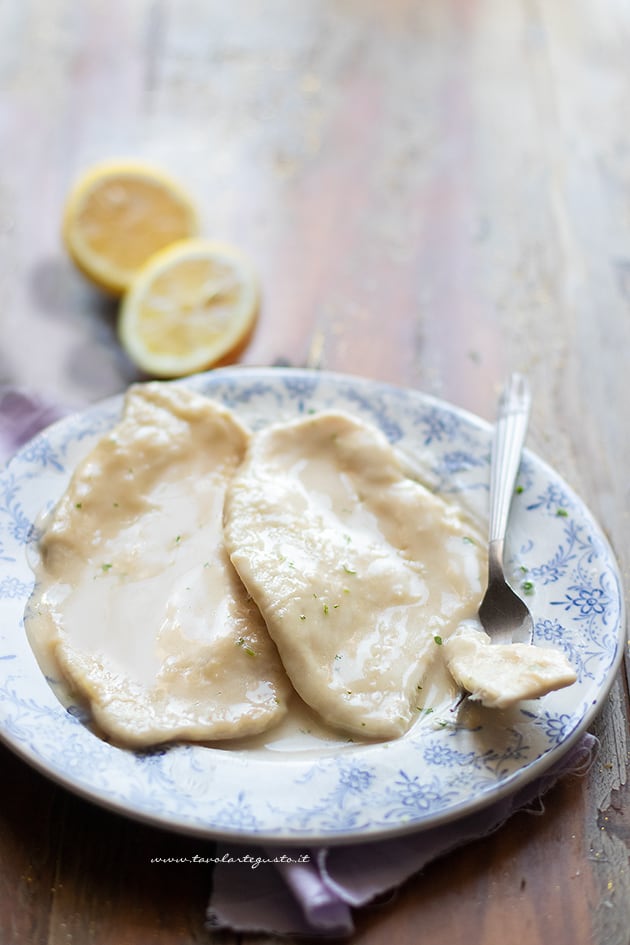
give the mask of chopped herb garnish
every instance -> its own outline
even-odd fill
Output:
[[[343,566],[343,570],[348,574],[357,574],[356,570],[351,568],[344,564]]]
[[[246,654],[252,657],[256,655],[255,651],[251,647],[247,646],[244,637],[240,637],[236,642],[237,645],[241,647]]]
[[[516,494],[521,494],[524,492],[524,488],[522,485],[518,485],[515,490]]]
[[[532,594],[534,590],[534,583],[529,580],[527,581],[523,581],[521,586],[524,593],[527,594]]]
[[[306,621],[306,615],[302,614],[300,616],[300,620],[304,621],[305,619]]]
[[[80,510],[82,507],[82,502],[79,502],[75,503],[75,508]]]
[[[329,605],[326,603],[324,603],[323,606],[323,611],[324,615],[328,615],[329,611]]]
[[[556,515],[559,517],[568,517],[568,512],[566,509],[562,508],[558,508],[556,511]]]
[[[107,572],[108,571],[113,567],[113,563],[104,563],[103,565],[102,563],[102,568],[103,572]]]
[[[435,636],[434,637],[434,641],[438,646],[441,645],[442,645],[443,641],[442,637],[438,635],[437,635]]]

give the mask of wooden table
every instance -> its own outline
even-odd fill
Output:
[[[113,156],[146,157],[182,178],[199,201],[205,234],[240,244],[258,262],[265,298],[256,334],[241,359],[245,364],[307,364],[416,387],[492,419],[498,384],[511,368],[528,373],[535,395],[529,444],[581,493],[611,539],[625,578],[630,564],[630,438],[627,420],[630,392],[630,8],[612,0],[256,0],[30,0],[4,0],[0,5],[0,381],[39,390],[53,401],[77,408],[116,392],[138,377],[115,341],[115,309],[74,272],[60,245],[58,221],[70,181],[90,162]],[[395,943],[613,945],[630,941],[630,874],[628,870],[627,685],[622,673],[594,729],[601,741],[600,755],[586,778],[562,780],[547,797],[544,817],[515,816],[500,832],[428,867],[390,902],[357,914],[356,944]],[[0,823],[0,941],[5,945],[182,945],[237,939],[205,931],[202,920],[212,878],[207,868],[150,865],[150,856],[203,854],[210,846],[125,820],[58,789],[3,748]]]

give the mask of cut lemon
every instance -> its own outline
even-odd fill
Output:
[[[205,370],[235,351],[248,337],[256,318],[259,301],[258,278],[250,261],[240,250],[228,244],[195,239],[181,241],[155,255],[140,271],[122,302],[119,319],[119,335],[122,346],[136,365],[149,375],[165,378],[183,376]]]
[[[101,163],[86,171],[73,187],[67,199],[64,213],[62,235],[67,249],[75,263],[91,281],[112,295],[119,296],[123,294],[142,265],[156,252],[179,240],[197,235],[198,229],[197,215],[192,201],[182,188],[163,171],[141,162],[122,161]]]

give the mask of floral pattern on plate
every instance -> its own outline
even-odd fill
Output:
[[[493,801],[543,773],[586,730],[611,685],[622,656],[624,640],[623,603],[617,566],[608,544],[585,505],[553,470],[528,451],[524,454],[510,522],[507,562],[513,583],[525,593],[535,616],[535,640],[563,648],[579,677],[575,685],[502,714],[469,706],[462,712],[449,707],[426,712],[406,736],[390,743],[333,742],[294,751],[180,744],[139,753],[113,746],[92,733],[77,707],[64,708],[43,674],[25,636],[23,613],[35,580],[28,560],[37,544],[39,516],[60,497],[78,460],[118,418],[122,401],[118,396],[56,423],[33,439],[10,462],[0,477],[0,734],[10,747],[49,777],[93,801],[142,820],[203,836],[242,840],[329,843],[395,835],[457,818]],[[290,369],[226,368],[181,381],[234,409],[253,429],[329,407],[344,409],[379,426],[428,485],[462,503],[478,520],[486,519],[491,427],[464,411],[414,391],[347,376]]]

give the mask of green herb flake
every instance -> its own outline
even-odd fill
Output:
[[[532,594],[534,591],[534,583],[529,580],[527,581],[523,581],[521,587],[525,594]]]
[[[82,502],[79,502],[75,503],[75,508],[79,510],[82,508]]]
[[[522,494],[524,492],[524,488],[522,485],[518,485],[515,490],[515,493],[518,495]]]
[[[357,573],[356,570],[349,567],[345,564],[344,563],[343,568],[344,572],[348,574],[353,574],[353,575]]]
[[[323,606],[323,611],[324,615],[328,615],[329,611],[329,605],[326,603],[324,603]]]
[[[113,565],[112,563],[103,563],[101,567],[103,572],[107,572],[112,569]]]
[[[568,517],[568,513],[569,514],[567,510],[563,508],[558,508],[556,511],[556,516],[561,517]]]
[[[236,645],[240,646],[247,655],[252,657],[257,656],[255,652],[252,648],[247,645],[244,637],[240,637],[236,642]]]
[[[440,646],[443,644],[443,640],[441,636],[437,635],[433,638],[436,645]]]
[[[301,621],[305,621],[306,619],[306,615],[301,613],[299,618]]]

